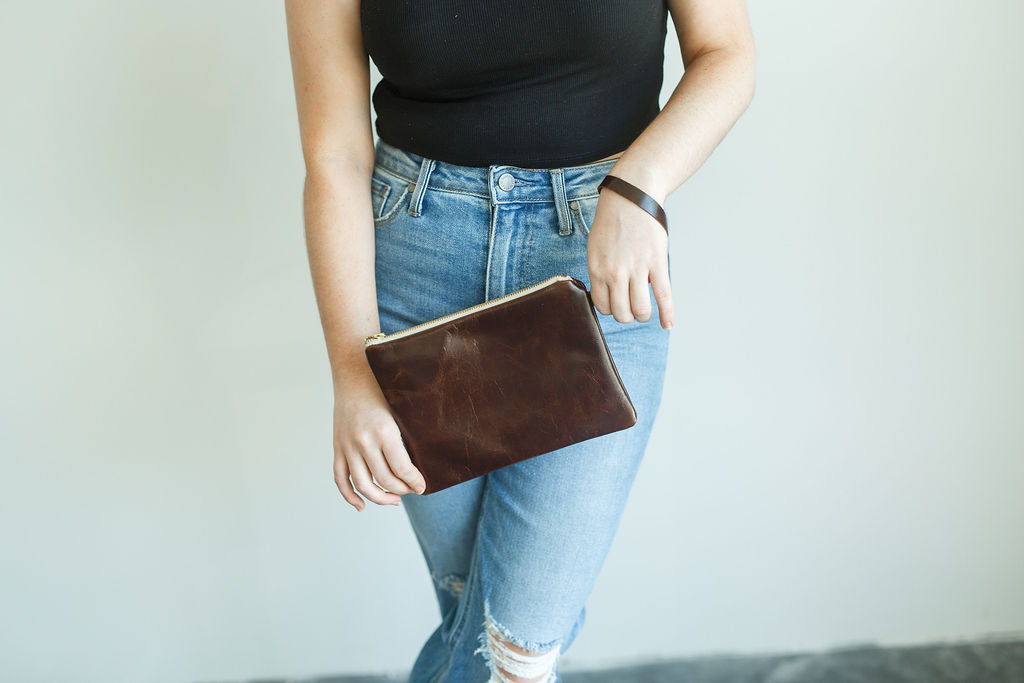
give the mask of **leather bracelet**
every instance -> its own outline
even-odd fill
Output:
[[[661,223],[668,233],[667,216],[661,205],[652,197],[639,188],[616,176],[606,175],[598,187],[598,191],[605,187],[630,200]]]

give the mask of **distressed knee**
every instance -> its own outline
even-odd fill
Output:
[[[503,628],[498,626],[488,614],[484,626],[484,631],[480,634],[481,646],[475,651],[484,655],[490,667],[491,677],[488,683],[549,683],[555,680],[554,666],[560,652],[560,640],[550,644],[543,645],[521,641],[513,642],[515,638]]]
[[[461,597],[464,587],[465,581],[464,577],[458,574],[447,574],[438,582],[438,586],[442,589],[450,593],[457,598]]]
[[[559,652],[557,647],[553,647],[546,652],[540,653],[531,653],[513,644],[490,632],[488,636],[488,646],[491,657],[492,675],[491,683],[548,683],[553,680],[553,668]]]

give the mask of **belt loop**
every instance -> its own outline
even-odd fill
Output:
[[[430,175],[436,164],[436,160],[425,157],[422,160],[417,180],[413,187],[413,195],[411,199],[408,211],[411,216],[421,216],[423,197],[427,188]]]
[[[551,169],[551,175],[552,185],[555,205],[559,223],[559,234],[564,235],[571,234],[573,228],[565,189],[564,176],[563,169]]]

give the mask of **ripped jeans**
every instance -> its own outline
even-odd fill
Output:
[[[606,341],[638,416],[634,426],[540,455],[429,495],[408,494],[401,498],[435,587],[442,622],[424,644],[411,670],[410,683],[504,683],[511,681],[558,683],[557,657],[567,650],[583,626],[586,602],[612,542],[660,404],[671,332],[660,327],[657,304],[648,284],[653,314],[648,322],[619,323],[613,316],[597,313]],[[375,232],[376,283],[381,332],[389,333],[500,296],[560,273],[569,274],[590,286],[587,264],[587,239],[598,203],[598,185],[616,159],[563,168],[531,169],[505,165],[467,167],[423,157],[378,140],[372,186]]]

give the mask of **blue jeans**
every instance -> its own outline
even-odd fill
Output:
[[[541,677],[531,680],[558,683],[556,656],[568,649],[583,625],[587,600],[612,542],[649,437],[662,394],[670,334],[661,324],[650,284],[652,316],[648,322],[619,323],[613,316],[597,313],[607,344],[638,416],[636,425],[537,456],[429,495],[406,494],[401,501],[419,543],[435,589],[442,622],[424,644],[412,668],[410,683],[480,683],[509,680],[501,672]],[[562,168],[530,169],[506,165],[467,167],[420,156],[378,140],[371,184],[375,227],[376,288],[382,333],[389,333],[512,292],[556,274],[569,274],[590,286],[586,257],[588,233],[598,204],[598,184],[614,165],[615,159]],[[533,656],[517,656],[510,642]]]

